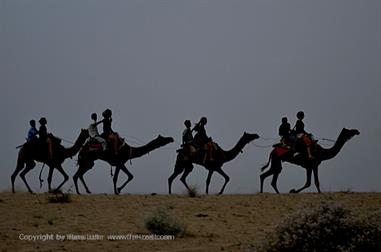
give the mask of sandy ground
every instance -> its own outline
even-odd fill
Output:
[[[124,195],[120,196],[108,195],[73,195],[71,203],[48,203],[48,194],[39,194],[33,195],[21,192],[14,194],[3,191],[0,195],[0,251],[113,251],[117,250],[126,251],[255,251],[256,246],[266,237],[266,232],[272,230],[286,216],[298,208],[325,202],[329,204],[338,203],[360,213],[381,208],[381,193],[327,193],[319,194],[307,193],[295,195],[288,194],[278,195],[272,194],[205,196],[190,198],[185,195]],[[168,241],[149,241],[135,240],[109,241],[107,235],[150,234],[144,227],[144,221],[156,208],[160,207],[186,224],[187,232],[185,236]],[[45,241],[33,241],[23,240],[30,235],[41,235],[46,234],[53,235],[53,239]],[[58,241],[56,235],[67,237],[71,235],[84,235],[87,241],[75,240]],[[99,240],[96,235],[104,235],[103,240]],[[98,240],[89,240],[91,237]]]

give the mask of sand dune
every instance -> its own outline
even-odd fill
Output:
[[[288,214],[298,208],[310,204],[314,205],[323,202],[338,203],[359,213],[381,207],[381,193],[325,193],[321,194],[307,193],[296,195],[287,194],[279,195],[272,194],[205,196],[193,198],[183,195],[123,195],[119,196],[109,195],[88,195],[82,196],[72,195],[72,203],[48,203],[48,194],[11,193],[3,191],[0,195],[0,251],[81,251],[93,250],[114,251],[119,249],[125,251],[254,251],[255,247],[266,237],[266,232],[271,230]],[[170,215],[175,216],[186,224],[188,233],[183,237],[165,241],[159,240],[129,240],[111,241],[107,235],[124,235],[149,234],[144,225],[144,219],[158,207],[165,209]],[[59,237],[65,237],[66,241],[58,241]]]

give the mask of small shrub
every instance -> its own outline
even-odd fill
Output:
[[[261,250],[270,252],[303,251],[317,251],[321,252],[330,251],[354,252],[369,251],[381,251],[381,212],[376,213],[363,217],[357,216],[348,210],[338,206],[329,206],[324,204],[315,208],[304,207],[285,219],[285,221],[278,226],[267,242],[263,245]]]
[[[68,203],[72,202],[72,195],[70,193],[56,192],[53,194],[48,196],[48,202],[51,203]]]
[[[165,210],[160,208],[158,208],[154,213],[145,220],[145,227],[151,232],[158,235],[169,235],[180,236],[185,234],[185,225],[173,217],[167,214]]]

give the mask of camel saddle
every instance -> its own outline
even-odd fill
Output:
[[[91,152],[95,152],[100,151],[102,150],[102,146],[100,142],[99,142],[94,138],[90,138],[87,143],[88,149]]]

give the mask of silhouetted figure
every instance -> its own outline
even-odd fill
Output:
[[[107,139],[110,134],[113,133],[114,133],[111,126],[112,120],[112,111],[109,109],[107,109],[102,113],[103,119],[101,122],[103,123],[103,134],[102,134],[105,139]]]
[[[309,135],[304,129],[304,123],[303,121],[304,117],[304,113],[303,111],[300,111],[297,113],[297,117],[298,119],[296,123],[294,128],[297,138],[302,140],[306,147],[309,160],[314,158],[311,153],[311,146],[313,142],[312,141]]]
[[[198,123],[196,124],[192,130],[197,132],[194,137],[195,143],[198,147],[202,147],[202,146],[210,141],[210,139],[207,135],[206,133],[205,126],[207,123],[207,119],[206,117],[202,117]]]
[[[102,113],[103,119],[101,122],[103,123],[103,130],[102,137],[106,140],[107,144],[108,147],[111,153],[116,156],[118,153],[118,142],[119,136],[113,131],[111,126],[112,120],[112,111],[109,109],[107,109]]]
[[[97,127],[102,121],[97,122],[97,115],[96,113],[92,113],[91,116],[92,121],[93,119],[93,123],[90,124],[88,128],[89,137],[102,145],[103,152],[104,151],[106,150],[106,140],[100,136],[99,132],[98,131],[98,127]]]
[[[182,145],[188,144],[192,144],[194,139],[193,140],[193,136],[191,128],[191,122],[190,120],[186,120],[184,123],[184,124],[186,127],[187,128],[183,131],[182,138]]]
[[[47,121],[45,117],[41,117],[39,121],[40,125],[38,133],[41,141],[46,141],[48,133],[47,134],[47,129],[46,124],[47,126]]]
[[[279,128],[278,132],[281,137],[281,142],[283,145],[287,145],[288,140],[290,136],[291,131],[291,127],[288,121],[287,117],[283,117],[282,119],[282,123]]]
[[[203,150],[205,152],[203,160],[206,162],[206,160],[211,161],[213,161],[213,150],[217,149],[217,145],[213,143],[211,138],[207,136],[205,128],[205,126],[207,123],[207,119],[206,117],[202,117],[198,123],[197,123],[193,129],[193,130],[197,132],[194,137],[194,141],[196,145],[199,150]]]
[[[29,142],[37,140],[37,138],[38,132],[36,128],[36,124],[35,120],[30,120],[29,124],[30,124],[31,127],[28,132],[27,137],[27,142]]]
[[[47,126],[47,121],[45,117],[41,117],[39,121],[40,125],[38,133],[39,135],[39,140],[41,148],[47,153],[47,157],[49,161],[50,160],[52,159],[53,151],[53,147],[52,138],[50,138],[49,139],[46,124]]]
[[[304,129],[304,123],[303,121],[304,117],[304,113],[303,111],[299,111],[297,114],[297,119],[296,123],[294,127],[295,133],[297,135],[302,134],[306,134],[305,130]]]

